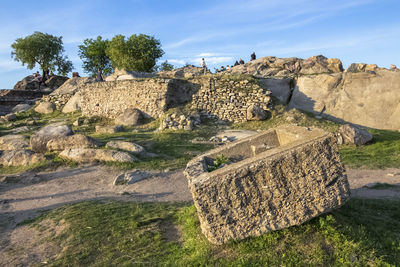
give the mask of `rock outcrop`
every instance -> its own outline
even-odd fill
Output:
[[[52,91],[56,89],[62,85],[68,78],[66,77],[54,75],[41,84],[39,84],[38,80],[33,77],[33,75],[29,75],[20,81],[15,84],[14,89],[15,90],[48,90]]]
[[[56,106],[53,103],[49,102],[40,102],[34,109],[35,111],[39,113],[46,114],[52,113],[56,110]]]
[[[251,74],[260,77],[280,76],[285,77],[302,74],[310,74],[333,73],[338,73],[344,71],[340,60],[335,58],[329,59],[321,55],[316,56],[304,60],[296,57],[288,58],[279,58],[271,56],[265,57],[249,62],[245,64],[232,67],[229,72],[240,74]]]
[[[191,78],[203,75],[205,74],[203,68],[194,66],[192,65],[188,65],[186,66],[169,71],[162,71],[157,74],[159,77],[166,78]]]
[[[99,142],[92,138],[81,134],[74,134],[76,135],[65,136],[54,139],[52,139],[48,141],[46,146],[48,151],[62,151],[66,149],[73,148],[94,148],[98,147],[99,143]]]
[[[137,154],[139,154],[145,152],[145,149],[141,146],[137,144],[131,142],[123,141],[111,141],[106,144],[106,146],[107,148],[123,150]]]
[[[134,162],[139,160],[131,155],[127,153],[113,150],[99,149],[93,149],[89,148],[83,149],[77,148],[79,149],[67,149],[63,151],[59,154],[60,157],[71,160],[83,163],[103,161],[108,162]]]
[[[34,153],[33,151],[21,149],[16,150],[0,151],[0,165],[7,166],[25,166],[37,163],[39,163],[45,160],[45,158],[43,154],[38,153]]]
[[[24,136],[20,135],[6,135],[1,137],[0,138],[0,150],[15,150],[24,149],[29,147],[29,143]]]
[[[122,70],[116,69],[113,74],[105,78],[105,81],[114,81],[133,80],[143,78],[151,78],[156,76],[156,74],[152,73],[141,72],[133,71]]]
[[[142,113],[139,109],[133,108],[127,108],[122,114],[115,118],[115,124],[117,125],[130,126],[134,126],[138,125],[142,122],[143,118],[143,114]]]
[[[384,69],[376,69],[373,73],[368,71],[356,72],[352,72],[348,71],[343,73],[312,75],[299,77],[292,95],[289,106],[317,114],[319,114],[342,121],[369,127],[383,129],[400,129],[400,73],[396,71],[392,71]]]
[[[47,151],[47,144],[50,140],[54,139],[63,138],[63,137],[73,135],[73,132],[70,126],[57,124],[51,124],[42,128],[37,132],[31,136],[30,141],[30,145],[33,151],[43,153]]]

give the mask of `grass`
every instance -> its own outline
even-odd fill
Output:
[[[201,233],[195,207],[189,204],[156,203],[85,202],[56,209],[28,223],[38,226],[40,221],[50,219],[59,224],[63,222],[67,226],[61,234],[48,240],[63,246],[63,251],[59,257],[49,262],[49,266],[397,266],[400,262],[400,200],[372,200],[352,199],[343,207],[329,214],[321,216],[301,225],[239,241],[234,241],[221,246],[211,245]]]
[[[374,137],[372,143],[367,145],[357,147],[345,145],[340,147],[340,153],[345,166],[353,168],[368,168],[372,169],[385,168],[400,168],[400,132],[385,130],[379,130],[371,129],[370,131]]]

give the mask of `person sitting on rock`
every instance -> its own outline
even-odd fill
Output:
[[[251,55],[251,57],[250,61],[256,60],[256,55],[254,51]]]
[[[238,66],[239,64],[240,63],[236,60],[234,64],[234,66]]]
[[[222,72],[226,70],[224,66],[221,66],[220,72],[221,71]]]
[[[103,82],[104,80],[103,79],[103,75],[101,69],[99,68],[97,72],[96,79],[97,82]]]
[[[230,65],[227,65],[226,70],[230,70]]]
[[[240,66],[241,65],[245,64],[245,63],[241,58],[239,61]]]

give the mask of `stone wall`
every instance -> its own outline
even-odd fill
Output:
[[[243,77],[243,79],[239,79],[238,77],[226,75],[227,76],[216,76],[205,79],[197,80],[201,87],[197,93],[193,95],[193,99],[190,108],[205,112],[222,120],[238,122],[242,122],[247,120],[247,110],[253,105],[257,106],[265,110],[271,109],[271,104],[270,91],[262,88],[258,85],[258,81],[254,79]]]
[[[136,108],[140,110],[147,116],[158,118],[169,108],[177,106],[191,101],[194,93],[198,90],[200,86],[185,80],[171,79],[165,79],[152,78],[148,79],[128,80],[118,81],[102,82],[87,84],[79,90],[81,108],[83,116],[102,116],[110,118],[114,118],[123,112],[126,108]]]

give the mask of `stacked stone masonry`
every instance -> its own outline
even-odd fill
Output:
[[[303,223],[323,213],[328,212],[343,205],[351,195],[344,167],[340,159],[335,139],[329,134],[319,129],[309,129],[289,125],[270,130],[215,149],[195,158],[189,162],[185,171],[200,221],[202,231],[211,243],[222,244],[234,239],[238,240],[276,230]],[[211,172],[207,172],[209,166],[217,156],[222,154],[230,160],[231,164]]]
[[[230,79],[229,76],[219,76],[201,82],[201,88],[197,93],[193,95],[193,99],[191,105],[192,109],[196,109],[200,111],[216,117],[219,119],[235,122],[243,122],[247,120],[247,110],[250,106],[255,105],[265,110],[269,110],[272,104],[271,102],[270,91],[262,88],[258,85],[257,81],[243,79],[243,80]]]

